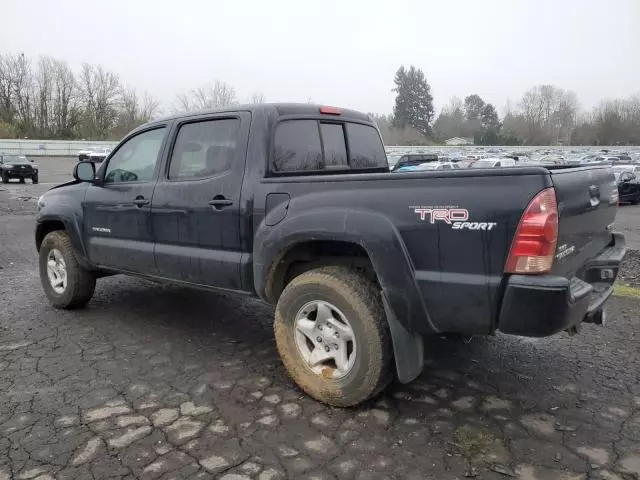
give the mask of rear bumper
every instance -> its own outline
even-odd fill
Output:
[[[588,262],[576,277],[567,278],[550,275],[535,276],[513,275],[508,279],[498,320],[498,329],[505,333],[535,337],[547,336],[576,326],[583,322],[601,323],[604,304],[613,292],[613,284],[618,273],[618,269],[626,251],[625,240],[621,234],[613,234],[612,244],[597,257]]]

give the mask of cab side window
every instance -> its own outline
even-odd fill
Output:
[[[156,129],[145,131],[129,139],[122,145],[118,149],[109,160],[105,173],[104,179],[104,183],[143,182],[147,182],[153,180],[156,166],[166,130],[164,126]]]
[[[171,156],[169,171],[169,179],[180,180],[206,178],[220,174],[231,169],[236,152],[236,145],[240,128],[240,120],[236,118],[209,120],[185,124],[180,127]]]

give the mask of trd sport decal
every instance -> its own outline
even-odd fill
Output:
[[[432,224],[439,222],[446,225],[450,225],[452,229],[461,230],[491,230],[498,224],[495,222],[477,222],[469,221],[470,215],[467,209],[456,207],[444,207],[422,206],[411,206],[410,208],[418,215],[421,221],[427,221]]]

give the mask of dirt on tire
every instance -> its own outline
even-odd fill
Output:
[[[393,354],[390,334],[378,288],[365,276],[351,269],[341,266],[329,266],[308,271],[294,278],[283,291],[276,308],[274,327],[277,347],[281,358],[290,376],[307,394],[320,401],[334,406],[343,407],[353,406],[375,396],[389,384],[393,377]],[[345,313],[353,329],[358,349],[354,365],[344,377],[334,379],[331,371],[325,370],[319,375],[310,369],[300,354],[294,338],[296,312],[310,299],[328,301]]]
[[[41,283],[50,302],[55,308],[68,309],[80,308],[86,305],[93,295],[96,283],[96,277],[92,272],[85,269],[80,265],[73,251],[70,238],[65,231],[53,231],[46,235],[41,245],[39,255],[39,266]],[[59,294],[54,291],[49,282],[46,270],[48,253],[54,248],[60,251],[65,261],[67,273],[67,287],[63,293]]]

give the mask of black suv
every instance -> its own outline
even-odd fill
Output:
[[[0,174],[3,183],[7,184],[11,178],[19,178],[21,183],[24,183],[25,178],[30,178],[34,184],[38,183],[38,166],[32,161],[23,156],[13,155],[0,155]]]

